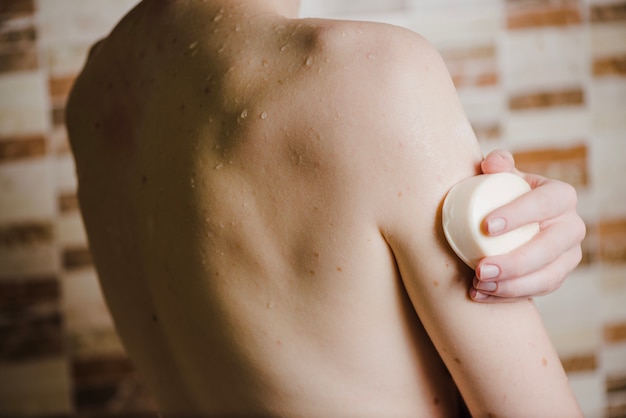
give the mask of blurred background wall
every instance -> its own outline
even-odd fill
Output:
[[[584,261],[557,293],[537,300],[586,417],[626,417],[626,0],[303,0],[302,15],[380,21],[404,26],[424,35],[442,52],[484,151],[502,147],[515,153],[519,168],[564,180],[576,186],[580,198],[579,209],[588,226]],[[153,402],[139,382],[119,340],[100,293],[77,206],[74,169],[63,124],[65,100],[91,43],[105,34],[137,0],[1,0],[0,5],[0,417],[129,416],[155,416]]]

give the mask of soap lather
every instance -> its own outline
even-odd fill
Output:
[[[494,210],[512,201],[531,190],[529,185],[523,178],[511,173],[495,173],[478,175],[464,180],[454,186],[448,193],[444,201],[442,217],[444,234],[454,253],[473,269],[483,257],[508,253],[528,242],[539,232],[539,223],[528,224],[498,236],[488,236],[482,225],[487,215]]]

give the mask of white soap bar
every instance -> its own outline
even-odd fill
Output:
[[[480,175],[469,178],[455,185],[449,192],[444,201],[442,217],[444,233],[454,252],[468,265],[474,269],[482,257],[508,253],[529,241],[539,230],[538,223],[528,224],[500,236],[488,236],[483,227],[486,216],[494,210],[514,200],[526,192],[530,191],[530,187],[524,179],[512,173],[497,173]]]

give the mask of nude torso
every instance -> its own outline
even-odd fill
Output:
[[[311,20],[260,20],[253,24],[237,10],[146,4],[135,10],[94,54],[81,80],[85,91],[96,91],[98,106],[87,106],[94,98],[77,88],[69,108],[81,120],[68,125],[84,143],[74,143],[80,183],[80,197],[94,257],[107,301],[128,351],[167,415],[228,414],[271,416],[449,416],[457,412],[456,390],[406,295],[393,256],[380,229],[379,191],[387,187],[384,164],[376,159],[385,148],[384,126],[397,126],[403,115],[402,98],[385,96],[387,63],[381,62],[386,48],[362,33],[390,30],[365,25]],[[379,88],[372,85],[371,75],[381,75]],[[136,39],[126,35],[132,30],[139,34]],[[362,94],[370,101],[353,99]]]

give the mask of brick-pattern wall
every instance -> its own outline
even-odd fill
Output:
[[[579,209],[588,226],[583,262],[558,292],[537,301],[586,417],[626,417],[626,162],[626,1],[613,0],[303,0],[302,15],[380,21],[404,26],[423,34],[442,52],[484,151],[502,147],[513,151],[520,168],[558,178],[575,185],[580,197]],[[90,44],[103,35],[138,0],[4,0],[0,2],[0,417],[155,416],[153,401],[141,386],[118,338],[103,301],[92,266],[76,200],[76,178],[63,124],[64,105],[71,85],[81,67]]]

